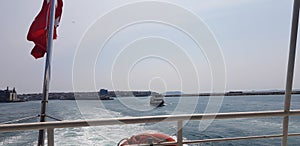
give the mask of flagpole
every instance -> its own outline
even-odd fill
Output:
[[[294,0],[293,8],[292,21],[291,33],[290,42],[288,66],[287,73],[286,86],[285,95],[285,99],[284,112],[288,114],[290,113],[291,97],[293,84],[293,80],[295,64],[295,59],[297,44],[298,30],[299,20],[299,16],[300,0]],[[283,128],[282,146],[287,146],[288,144],[288,137],[289,119],[289,115],[283,117]]]
[[[41,107],[40,122],[45,122],[46,120],[46,110],[48,101],[49,93],[49,87],[51,72],[51,61],[53,42],[54,29],[55,11],[55,4],[56,0],[51,0],[50,3],[50,9],[49,26],[46,28],[48,28],[47,45],[47,49],[45,65],[44,79],[43,88],[43,98],[41,102]],[[40,131],[39,129],[38,146],[44,146],[45,133],[45,129],[41,129]]]

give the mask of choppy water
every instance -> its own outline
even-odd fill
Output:
[[[149,105],[149,97],[137,98],[121,98],[109,101],[76,101],[54,100],[49,101],[48,110],[48,115],[64,120],[70,120],[89,119],[142,116],[163,115],[188,114],[213,112],[217,111],[222,112],[235,112],[254,111],[279,110],[283,109],[284,96],[270,96],[241,96],[225,97],[223,100],[218,97],[211,98],[207,97],[174,97],[165,98],[167,106],[156,108]],[[165,133],[169,135],[176,135],[177,124],[172,122],[161,122],[159,123],[153,123],[126,125],[106,126],[79,128],[55,129],[55,144],[66,146],[96,145],[105,146],[114,146],[122,139],[141,132],[154,131]],[[260,135],[278,134],[282,133],[282,118],[262,118],[257,119],[245,119],[202,121],[193,121],[185,123],[183,131],[184,137],[186,139],[221,138],[228,137]],[[0,103],[0,123],[15,119],[39,114],[40,108],[40,101],[31,101],[22,103]],[[16,132],[0,133],[0,145],[10,146],[21,145],[36,145],[38,132],[36,131],[27,131],[25,132]],[[226,146],[260,145],[265,146],[281,145],[281,138],[273,139],[233,141],[210,143],[206,143],[201,145]],[[300,117],[290,117],[290,133],[300,133]],[[292,109],[300,109],[300,95],[294,95],[292,99]],[[300,137],[289,137],[289,145],[295,146],[300,144]],[[26,121],[27,122],[37,122],[37,119]]]

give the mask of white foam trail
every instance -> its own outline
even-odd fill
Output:
[[[80,128],[57,129],[55,131],[55,145],[62,145],[66,146],[71,145],[96,145],[115,146],[121,139],[131,137],[129,136],[135,135],[139,133],[149,131],[140,124],[131,124],[129,125],[122,125],[100,126],[96,126]],[[85,107],[81,108],[81,112],[84,118],[87,119],[111,118],[114,117],[122,117],[122,116],[119,112],[115,112],[101,108],[97,107],[91,107],[89,108]]]

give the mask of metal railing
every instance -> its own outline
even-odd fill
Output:
[[[219,138],[214,139],[194,140],[183,140],[182,129],[184,121],[203,120],[211,120],[215,119],[217,120],[226,119],[249,118],[262,118],[273,117],[300,116],[300,110],[292,110],[288,112],[281,111],[265,111],[243,112],[222,113],[210,114],[199,114],[177,115],[153,116],[137,117],[117,118],[90,120],[67,121],[45,122],[33,123],[11,124],[4,124],[0,125],[0,132],[12,132],[17,131],[36,130],[47,129],[48,142],[48,146],[54,146],[54,130],[58,128],[74,128],[94,126],[120,125],[129,124],[149,123],[166,122],[177,122],[177,142],[165,142],[158,145],[166,145],[175,144],[181,146],[184,144],[193,144],[211,142],[231,141],[236,140],[264,139],[267,138],[283,138],[284,136],[283,134],[271,135],[265,135],[251,136],[241,137]],[[300,133],[289,133],[288,136],[300,136]]]

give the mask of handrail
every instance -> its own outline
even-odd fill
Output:
[[[283,134],[278,134],[276,135],[262,135],[252,136],[238,137],[222,138],[205,139],[201,140],[186,140],[181,143],[184,144],[194,144],[199,143],[216,142],[233,141],[241,140],[245,140],[260,139],[275,138],[279,138],[283,137]],[[177,142],[165,142],[163,143],[159,144],[161,145],[166,145],[177,144]],[[300,136],[300,133],[291,133],[289,134],[287,135],[289,136]]]
[[[187,140],[183,141],[182,136],[182,125],[183,121],[198,120],[203,120],[220,119],[218,120],[226,119],[249,118],[258,118],[275,117],[296,116],[300,116],[300,110],[292,110],[289,112],[285,112],[282,110],[273,110],[271,111],[263,111],[241,112],[220,113],[202,114],[195,114],[173,115],[154,116],[134,117],[113,118],[105,119],[84,120],[68,121],[41,122],[32,123],[10,124],[4,124],[0,125],[0,132],[9,132],[20,131],[33,130],[48,129],[48,135],[50,139],[47,145],[54,145],[54,129],[59,128],[70,128],[94,126],[118,125],[131,124],[147,123],[162,122],[172,122],[176,121],[178,126],[177,140],[176,144],[180,145],[187,144],[209,142],[225,141],[234,140],[257,139],[268,138],[274,138],[283,137],[283,134],[273,135],[266,135],[250,136],[242,137],[220,138],[215,139],[193,140]],[[300,136],[300,133],[291,133],[287,136]],[[173,143],[167,143],[163,143],[159,145],[164,145],[175,144]]]
[[[112,118],[93,120],[82,120],[64,121],[42,122],[31,123],[13,124],[4,124],[0,125],[0,132],[12,132],[16,131],[35,130],[53,128],[71,128],[80,127],[97,126],[114,125],[135,124],[144,123],[167,122],[177,121],[184,120],[202,120],[221,119],[225,119],[248,118],[257,118],[272,117],[295,116],[300,116],[300,110],[291,110],[288,114],[281,110],[275,110],[273,111],[266,111],[244,112],[218,113],[214,114],[195,114],[173,115],[154,116],[134,117],[116,118]]]

